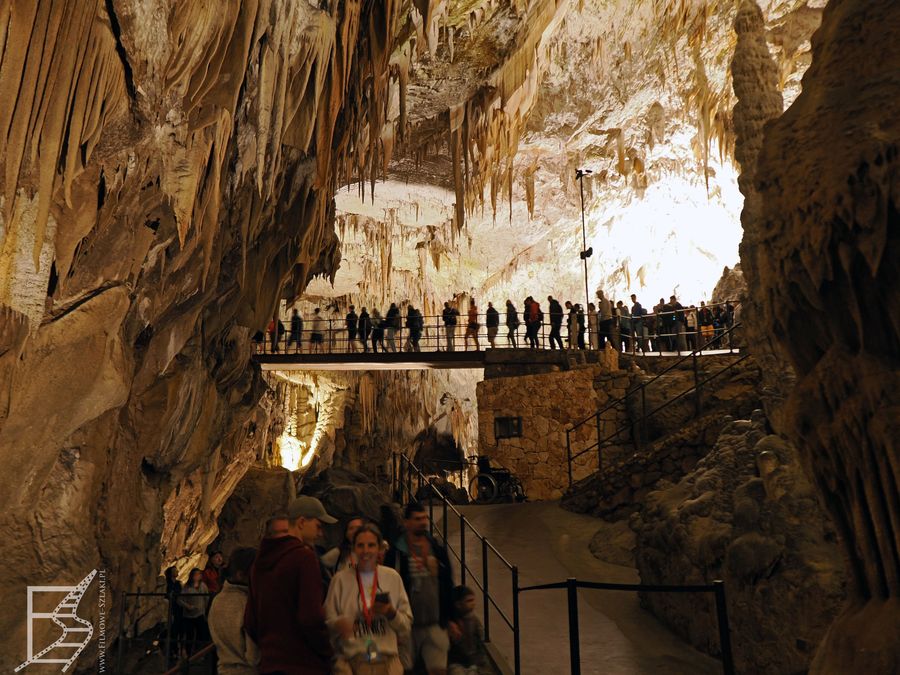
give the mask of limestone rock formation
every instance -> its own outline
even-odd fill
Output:
[[[895,38],[900,26],[900,4],[883,1],[866,3],[830,2],[812,44],[813,61],[803,80],[803,92],[785,114],[766,127],[754,182],[762,200],[753,222],[754,249],[741,256],[751,296],[761,311],[755,316],[759,331],[772,335],[796,370],[797,380],[780,425],[797,446],[803,462],[833,518],[847,559],[850,593],[848,605],[827,634],[812,670],[817,673],[896,672],[900,667],[900,495],[897,478],[900,473],[900,329],[895,318],[900,307],[900,202],[897,177],[900,160],[900,45]]]
[[[635,560],[643,583],[674,584],[708,583],[716,579],[725,580],[733,648],[737,672],[758,673],[805,673],[817,646],[844,599],[843,566],[835,534],[818,505],[815,492],[802,473],[794,448],[775,435],[766,435],[766,419],[758,412],[752,420],[728,421],[713,449],[685,478],[649,494],[644,510],[632,517],[630,524],[636,533]],[[693,645],[715,654],[718,650],[715,609],[708,595],[644,593],[642,602]]]
[[[111,598],[130,588],[153,586],[166,558],[198,557],[215,532],[215,514],[257,453],[243,444],[265,421],[251,419],[265,386],[249,364],[249,335],[266,325],[280,296],[296,294],[314,273],[332,274],[339,259],[332,223],[337,176],[363,151],[361,139],[378,134],[388,100],[389,62],[400,3],[331,3],[326,12],[307,2],[247,1],[231,3],[49,0],[6,4],[0,10],[0,136],[0,302],[4,318],[0,348],[0,450],[6,469],[0,490],[0,535],[8,545],[0,592],[0,630],[16,650],[2,650],[0,667],[17,667],[25,641],[25,589],[28,584],[73,583],[93,568],[106,568]],[[115,631],[115,605],[107,618],[108,631]],[[371,158],[381,150],[365,147]],[[96,605],[86,618],[96,620]]]

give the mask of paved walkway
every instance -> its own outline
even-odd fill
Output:
[[[565,511],[554,502],[537,502],[517,505],[469,506],[461,509],[470,523],[520,569],[520,586],[562,581],[571,576],[582,580],[639,583],[636,569],[602,562],[590,553],[589,544],[599,525],[595,518]],[[582,673],[612,675],[656,674],[701,675],[722,673],[720,663],[685,644],[640,606],[636,594],[617,591],[579,590],[579,613]],[[528,675],[569,673],[569,653],[566,592],[562,590],[531,591],[520,596],[522,672]],[[498,603],[511,619],[511,576],[504,565],[491,554],[489,568],[491,594],[500,593]],[[491,640],[513,665],[512,635],[495,609],[490,618]],[[473,535],[466,537],[468,567],[474,570],[476,579],[480,582],[482,565],[480,545]],[[455,549],[459,544],[458,520],[450,515],[449,535]],[[468,578],[465,583],[477,591],[475,583]],[[479,593],[479,617],[482,612]]]

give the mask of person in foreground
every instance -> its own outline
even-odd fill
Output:
[[[319,560],[313,545],[322,535],[322,523],[336,524],[336,519],[327,514],[319,499],[302,495],[292,501],[287,509],[288,535],[279,537],[266,537],[261,540],[258,554],[251,570],[249,594],[244,617],[244,627],[248,635],[259,647],[261,659],[258,671],[262,675],[277,674],[290,675],[326,675],[331,672],[332,653],[324,613],[324,588]]]
[[[242,625],[246,605],[250,570],[257,551],[252,548],[241,548],[231,554],[225,573],[225,580],[221,592],[213,599],[208,617],[209,630],[218,656],[217,675],[256,675],[259,658],[258,649],[252,640],[247,637]]]
[[[333,671],[336,675],[402,675],[403,669],[399,654],[398,641],[407,640],[411,630],[412,616],[410,605],[401,577],[395,570],[377,564],[382,541],[380,530],[372,524],[364,524],[353,535],[353,550],[358,566],[341,569],[333,578],[325,604],[326,617],[336,654]]]

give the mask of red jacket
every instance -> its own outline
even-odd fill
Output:
[[[216,593],[220,592],[222,587],[220,571],[212,565],[210,563],[203,571],[203,577],[208,589],[210,593]]]
[[[258,554],[251,570],[248,599],[244,616],[244,629],[260,648],[261,660],[258,669],[259,673],[281,672],[287,675],[326,675],[331,672],[331,649],[325,621],[324,605],[324,589],[319,560],[314,550],[293,536],[265,538],[261,541]]]

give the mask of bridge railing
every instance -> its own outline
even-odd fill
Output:
[[[698,308],[647,314],[637,317],[616,314],[605,322],[595,313],[584,313],[582,329],[576,317],[571,333],[569,314],[563,314],[560,328],[554,328],[549,313],[543,310],[543,320],[529,324],[520,311],[514,315],[497,311],[496,326],[488,327],[488,313],[478,313],[471,323],[468,316],[456,315],[449,325],[442,314],[420,316],[418,329],[405,312],[390,322],[384,317],[369,316],[369,329],[361,328],[358,316],[355,327],[344,317],[314,318],[304,317],[301,329],[296,331],[289,316],[278,324],[272,322],[265,332],[261,331],[254,337],[254,353],[349,353],[373,351],[408,352],[464,351],[477,348],[602,349],[608,340],[619,352],[653,354],[688,352],[707,342],[709,349],[733,349],[739,346],[725,335],[733,320],[732,303],[707,305],[709,319],[704,319]]]
[[[701,415],[704,387],[723,374],[732,370],[750,356],[745,352],[735,360],[711,374],[701,377],[698,359],[704,352],[708,353],[724,340],[730,345],[740,344],[742,334],[742,324],[736,324],[672,363],[649,380],[629,389],[623,396],[615,398],[594,413],[572,424],[566,431],[567,461],[569,488],[573,485],[573,462],[590,452],[597,452],[597,471],[603,471],[603,449],[617,443],[632,443],[639,452],[645,439],[647,421],[672,405],[690,396],[694,399],[694,417]],[[648,411],[646,393],[648,388],[672,371],[677,369],[688,360],[692,360],[693,386],[669,398],[656,407]],[[627,408],[628,401],[640,395],[641,414],[636,418],[615,426],[613,432],[605,435],[602,430],[605,425],[604,415],[617,408]],[[590,423],[595,427],[596,441],[590,443],[580,450],[573,453],[573,434],[580,428]],[[736,353],[736,349],[731,345],[727,353]],[[624,438],[626,432],[631,432]]]

